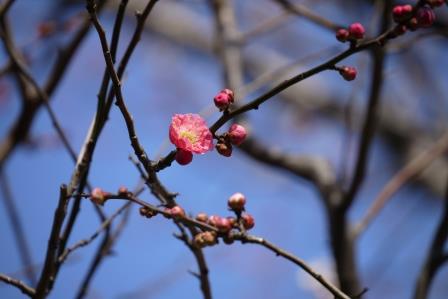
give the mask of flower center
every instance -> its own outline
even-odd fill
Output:
[[[189,140],[189,142],[193,144],[197,142],[198,138],[198,136],[194,133],[190,131],[185,130],[180,132],[180,136]]]

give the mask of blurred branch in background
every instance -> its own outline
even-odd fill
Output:
[[[9,130],[9,132],[5,138],[0,142],[0,167],[2,167],[5,162],[16,147],[25,140],[28,135],[30,127],[31,127],[36,113],[44,102],[40,101],[35,93],[30,93],[30,90],[26,89],[22,79],[18,89],[21,91],[23,99],[20,115],[16,119],[16,120]],[[82,42],[88,31],[90,26],[90,22],[86,15],[81,26],[68,43],[66,47],[61,50],[48,75],[46,82],[42,88],[43,92],[50,100],[72,59],[78,48]],[[105,1],[101,1],[99,5],[99,9],[103,8]]]
[[[430,247],[428,251],[426,259],[423,265],[417,280],[413,298],[416,299],[422,299],[427,298],[432,281],[444,263],[448,262],[448,253],[446,248],[446,244],[448,239],[448,182],[447,185],[446,195],[444,201],[444,206],[441,218],[436,230]]]
[[[442,155],[446,154],[448,147],[448,133],[446,133],[436,141],[437,142],[414,158],[397,173],[384,187],[379,194],[374,200],[366,213],[355,227],[354,232],[355,237],[357,237],[364,232],[369,225],[383,208],[386,203],[390,200],[395,193],[407,183],[408,183],[422,173],[424,169]]]
[[[3,170],[0,169],[0,187],[2,191],[2,196],[3,200],[11,226],[16,242],[21,259],[23,268],[26,269],[25,273],[28,280],[30,284],[34,285],[36,282],[36,275],[34,267],[32,267],[33,261],[27,238],[17,206],[14,198],[6,175]]]

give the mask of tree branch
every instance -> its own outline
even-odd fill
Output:
[[[20,216],[19,212],[17,209],[6,175],[2,169],[0,169],[0,183],[3,195],[3,198],[8,216],[14,236],[22,262],[23,268],[27,270],[25,273],[30,283],[34,285],[36,281],[36,275],[34,267],[32,267],[33,264],[32,257],[26,237],[26,236]]]
[[[448,184],[447,182],[446,192],[444,200],[444,209],[436,231],[435,231],[431,245],[427,253],[426,259],[419,274],[413,296],[414,299],[423,299],[427,298],[433,279],[442,265],[448,260],[448,254],[444,252],[445,245],[448,239]]]
[[[384,187],[369,207],[366,213],[355,227],[354,232],[355,238],[359,236],[363,232],[379,213],[384,206],[401,187],[423,171],[427,167],[436,159],[445,153],[448,148],[448,133],[446,133],[441,137],[430,147],[418,155],[402,168]]]
[[[49,240],[44,266],[42,270],[40,278],[36,288],[36,293],[34,299],[38,299],[45,298],[49,290],[49,286],[54,279],[54,275],[56,270],[56,262],[58,257],[57,252],[59,245],[59,236],[66,214],[67,207],[68,201],[67,187],[63,184],[60,188],[60,193],[58,205],[55,212],[54,217],[53,223]]]
[[[23,293],[29,296],[29,297],[33,297],[35,294],[35,290],[32,288],[28,286],[23,282],[19,280],[12,278],[4,274],[1,274],[0,272],[0,281],[2,281],[17,288]]]
[[[329,281],[325,279],[322,275],[318,273],[308,265],[304,261],[290,253],[271,243],[263,238],[250,235],[240,234],[235,234],[234,237],[235,239],[240,241],[243,243],[248,243],[257,244],[262,246],[274,252],[277,256],[281,256],[297,265],[319,282],[323,286],[337,298],[344,299],[350,299],[350,297],[343,292],[334,285]]]

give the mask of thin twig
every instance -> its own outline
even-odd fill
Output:
[[[33,265],[32,255],[27,242],[26,236],[20,216],[19,212],[17,209],[16,204],[11,191],[6,175],[2,169],[0,169],[0,183],[3,195],[3,199],[6,207],[7,215],[11,224],[14,236],[22,262],[23,268],[27,269],[25,273],[30,283],[34,285],[36,281],[36,275],[34,267],[30,267]]]
[[[0,272],[0,281],[2,281],[17,288],[23,293],[29,296],[29,297],[33,297],[35,294],[35,290],[27,285],[23,282],[17,279],[12,278],[4,274],[1,274]]]
[[[366,213],[355,227],[354,234],[356,238],[367,228],[372,221],[379,213],[385,205],[400,188],[420,173],[426,168],[436,159],[448,151],[448,133],[446,133],[441,137],[430,147],[415,157],[396,174],[392,178],[384,187],[369,207]]]
[[[193,254],[196,260],[199,270],[199,274],[190,272],[197,278],[199,279],[202,293],[204,299],[212,299],[211,288],[208,273],[209,275],[209,271],[204,254],[202,249],[194,245],[188,235],[184,226],[180,223],[176,221],[176,224],[181,232],[180,236],[177,237],[184,242],[184,243],[190,250]],[[189,225],[187,227],[191,234],[193,236],[197,234],[197,229],[193,226]]]
[[[128,132],[129,138],[135,154],[147,172],[148,179],[147,183],[152,193],[164,204],[171,206],[175,205],[174,196],[176,195],[171,193],[160,183],[154,170],[152,164],[142,146],[140,143],[135,130],[133,119],[125,103],[121,89],[121,85],[120,78],[115,70],[113,62],[107,42],[105,32],[97,17],[95,4],[93,0],[87,0],[86,8],[91,16],[92,23],[97,31],[103,52],[104,57],[113,85],[114,94],[116,98],[116,104],[119,108],[125,121]],[[146,14],[141,14],[147,16],[158,0],[150,0],[145,10]]]
[[[45,263],[38,283],[36,289],[35,299],[40,299],[46,297],[48,291],[48,287],[54,278],[54,274],[56,270],[57,253],[59,245],[59,236],[66,214],[67,207],[68,201],[67,190],[67,186],[63,185],[60,188],[60,194],[57,208],[56,208],[54,216],[53,223],[46,253]]]
[[[337,31],[339,29],[345,27],[335,23],[313,12],[303,5],[291,3],[289,0],[273,0],[280,5],[286,10],[299,16],[302,16],[312,22],[320,26],[333,32]]]
[[[441,267],[448,259],[448,254],[444,252],[448,238],[448,181],[446,187],[446,192],[444,200],[444,209],[436,231],[435,231],[431,246],[428,251],[426,259],[419,274],[414,292],[413,299],[423,299],[427,298],[433,279]]]
[[[72,252],[79,248],[84,247],[88,245],[92,242],[105,230],[109,227],[110,227],[112,223],[115,219],[117,217],[129,206],[130,202],[129,202],[127,203],[126,203],[118,209],[105,221],[100,226],[89,238],[80,240],[72,246],[65,249],[64,253],[58,258],[58,263],[63,263],[68,257]]]
[[[24,141],[27,136],[37,112],[43,103],[33,98],[24,102],[20,113],[13,125],[10,128],[5,138],[0,143],[0,167],[3,165],[10,155],[19,144]],[[68,44],[60,51],[58,56],[51,69],[43,88],[44,93],[50,99],[62,79],[67,68],[88,31],[90,23],[87,17],[78,31],[74,35]],[[106,0],[102,0],[98,6],[98,10],[103,9]]]
[[[330,292],[337,298],[344,299],[349,299],[351,298],[320,274],[313,269],[304,261],[292,254],[284,250],[272,243],[263,238],[255,236],[242,234],[235,234],[234,237],[235,239],[240,241],[243,243],[248,243],[257,244],[263,246],[268,249],[274,252],[277,256],[281,256],[297,265],[314,278]]]

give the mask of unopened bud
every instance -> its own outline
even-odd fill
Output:
[[[354,23],[350,25],[348,29],[349,35],[351,38],[356,39],[360,39],[364,38],[365,32],[365,30],[362,24],[360,23]]]
[[[246,129],[242,126],[238,124],[233,124],[229,129],[228,133],[228,137],[229,137],[231,143],[238,146],[239,145],[244,142],[245,139],[247,135]]]
[[[100,188],[94,188],[91,193],[90,196],[92,201],[97,204],[99,205],[103,205],[106,200],[106,193]]]
[[[354,67],[344,66],[339,69],[339,72],[344,79],[348,81],[351,81],[355,79],[357,74],[357,72],[355,68]]]
[[[236,212],[240,212],[243,211],[245,206],[246,200],[245,196],[241,193],[234,193],[228,200],[228,204],[229,208]]]
[[[193,156],[193,154],[189,151],[188,151],[181,149],[177,149],[175,158],[177,163],[181,165],[186,165],[192,162]]]

